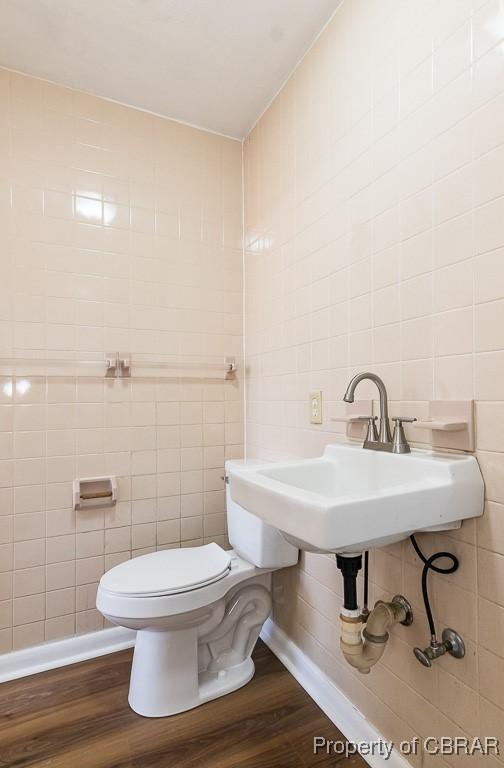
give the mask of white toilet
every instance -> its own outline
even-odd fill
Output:
[[[227,506],[228,536],[234,550],[226,551],[214,543],[198,547],[160,551],[127,561],[106,572],[100,581],[96,606],[111,623],[137,630],[129,693],[129,704],[137,714],[149,717],[161,717],[181,712],[228,693],[246,684],[255,673],[251,654],[262,626],[271,611],[271,571],[297,563],[298,550],[284,539],[281,534],[233,502],[227,485]]]

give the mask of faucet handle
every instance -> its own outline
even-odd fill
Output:
[[[395,417],[391,417],[392,421],[396,422],[396,426],[397,425],[404,423],[412,423],[418,420],[417,419],[416,417],[397,416]]]
[[[359,416],[355,421],[362,422],[367,422],[367,433],[365,439],[365,443],[374,442],[378,442],[379,440],[378,431],[376,425],[377,416]]]
[[[398,417],[392,417],[392,421],[394,421],[395,425],[392,442],[392,452],[398,454],[410,453],[411,449],[405,435],[403,427],[403,423],[412,423],[418,420],[416,417],[396,416]]]

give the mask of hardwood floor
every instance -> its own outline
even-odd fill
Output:
[[[313,755],[313,737],[317,735],[336,740],[344,738],[265,645],[259,642],[254,653],[256,677],[244,688],[186,713],[162,719],[145,719],[132,712],[127,703],[131,650],[0,685],[0,766],[50,768],[304,768],[336,765],[340,768],[364,768],[367,764],[359,757],[339,758],[334,755]]]

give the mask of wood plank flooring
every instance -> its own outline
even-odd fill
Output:
[[[14,768],[305,768],[336,765],[340,768],[365,768],[366,764],[360,757],[343,758],[325,754],[313,755],[313,737],[317,735],[336,740],[344,738],[265,645],[259,642],[255,650],[256,675],[251,682],[240,690],[185,713],[163,719],[145,719],[132,712],[127,703],[131,650],[0,685],[0,766]]]

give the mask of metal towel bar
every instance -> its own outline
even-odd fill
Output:
[[[0,375],[21,377],[40,376],[53,378],[86,376],[95,378],[120,379],[136,378],[141,379],[164,379],[235,379],[237,369],[235,357],[225,357],[220,363],[213,360],[181,356],[166,360],[143,359],[120,353],[106,354],[103,359],[89,359],[10,357],[0,357]]]

